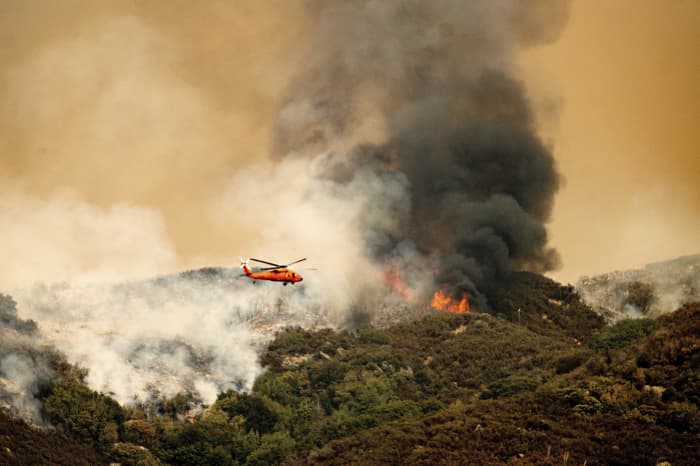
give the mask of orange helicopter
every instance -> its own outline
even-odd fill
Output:
[[[241,257],[241,268],[246,276],[252,279],[254,284],[258,280],[262,280],[282,282],[284,286],[302,281],[303,277],[298,273],[288,269],[289,266],[307,260],[303,258],[290,263],[282,265],[262,260],[252,258],[245,260]],[[268,265],[253,272],[248,265],[250,261]]]

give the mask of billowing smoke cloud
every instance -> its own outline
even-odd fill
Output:
[[[97,284],[77,285],[70,284],[38,285],[15,293],[22,314],[40,322],[41,341],[61,349],[72,363],[88,369],[86,381],[92,388],[109,394],[122,403],[150,403],[184,393],[192,393],[199,404],[211,404],[220,392],[227,389],[248,390],[262,370],[257,360],[259,352],[281,327],[292,325],[332,325],[317,305],[301,291],[263,284],[253,287],[239,279],[240,270],[207,269],[200,271],[114,285]],[[16,366],[23,361],[13,359],[5,362]]]
[[[550,151],[536,136],[530,105],[513,69],[512,56],[518,46],[551,38],[566,18],[566,2],[546,2],[553,7],[529,9],[529,2],[461,2],[356,1],[352,2],[312,2],[309,9],[313,18],[313,39],[308,69],[292,84],[278,120],[275,151],[280,155],[328,154],[325,177],[340,185],[353,182],[358,173],[374,172],[377,176],[403,175],[410,207],[395,209],[393,225],[368,224],[375,259],[383,261],[397,253],[397,245],[411,244],[438,269],[437,282],[468,293],[483,308],[488,306],[479,288],[502,278],[514,267],[546,272],[558,264],[557,253],[548,247],[545,225],[559,181]]]

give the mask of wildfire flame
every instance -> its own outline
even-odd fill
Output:
[[[462,314],[471,312],[467,296],[463,294],[460,300],[454,298],[443,289],[435,292],[431,301],[431,308],[438,310],[447,311],[453,313]]]
[[[385,286],[393,292],[399,294],[404,300],[409,301],[412,297],[412,291],[411,289],[401,276],[399,268],[397,264],[392,264],[389,268],[384,271],[383,280]]]

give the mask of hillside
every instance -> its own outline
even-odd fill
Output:
[[[63,433],[49,429],[42,429],[28,425],[23,421],[0,411],[0,464],[7,465],[23,465],[27,464],[48,465],[65,465],[86,466],[100,464],[108,464],[109,460],[106,456],[95,451],[95,449],[68,436]]]
[[[654,317],[670,312],[687,303],[700,301],[700,254],[681,257],[671,260],[648,264],[640,269],[617,271],[590,277],[583,277],[576,283],[576,290],[593,309],[611,322],[625,318],[646,316]]]
[[[197,401],[185,392],[157,405],[120,405],[106,395],[90,390],[85,383],[86,372],[54,359],[49,365],[53,375],[37,388],[43,417],[58,429],[29,441],[43,444],[37,451],[65,446],[61,431],[83,447],[73,449],[83,461],[99,465],[96,452],[122,464],[507,464],[656,464],[663,459],[675,465],[692,464],[700,455],[700,338],[700,303],[690,304],[656,319],[623,320],[609,327],[579,299],[574,290],[534,274],[515,274],[507,287],[488,291],[495,315],[480,313],[457,315],[437,311],[422,319],[379,328],[368,327],[351,331],[284,329],[260,356],[266,371],[257,378],[250,393],[225,391],[210,408],[193,416],[189,410]],[[18,444],[15,438],[29,438],[16,421],[0,416],[1,445]],[[11,447],[17,465],[30,462],[33,457]]]

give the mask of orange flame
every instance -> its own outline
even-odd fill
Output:
[[[384,271],[383,279],[384,285],[392,291],[399,294],[406,301],[410,300],[412,296],[412,291],[411,289],[401,276],[399,268],[397,264],[394,264]]]
[[[433,309],[447,311],[453,313],[462,314],[471,312],[467,296],[463,294],[460,300],[455,299],[444,290],[444,289],[435,292],[431,301],[431,306]]]

